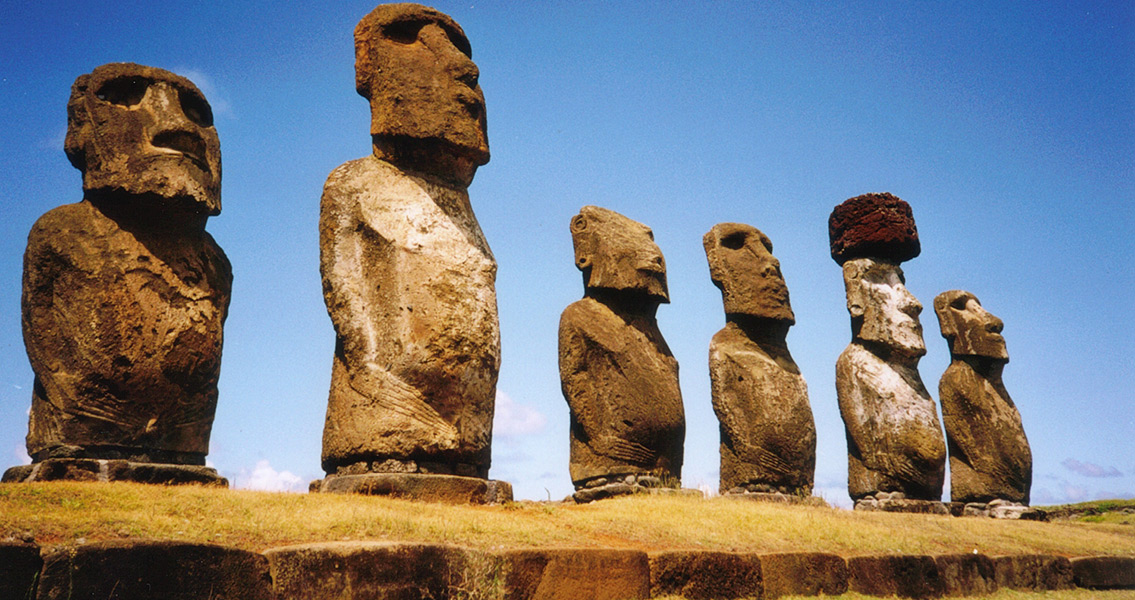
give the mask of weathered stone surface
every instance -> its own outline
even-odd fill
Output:
[[[876,193],[850,198],[835,208],[829,217],[829,231],[831,255],[839,265],[856,258],[874,258],[902,262],[912,259],[920,254],[920,242],[910,206],[904,201],[888,193]]]
[[[361,20],[355,32],[357,90],[371,102],[373,155],[346,163],[331,173],[323,190],[320,224],[321,266],[325,300],[337,337],[322,454],[323,469],[329,474],[357,474],[357,465],[368,465],[363,472],[416,472],[488,477],[493,411],[500,356],[498,319],[494,285],[497,266],[472,210],[466,189],[478,166],[488,161],[483,98],[465,35],[452,19],[432,9],[412,4],[381,5]]]
[[[1135,557],[1106,556],[1072,558],[1071,562],[1075,584],[1080,587],[1099,589],[1135,589]]]
[[[724,552],[700,551],[667,551],[649,553],[651,597],[675,595],[691,600],[762,597],[761,559],[759,555]]]
[[[853,341],[840,356],[836,366],[836,385],[839,404],[847,435],[849,460],[849,495],[856,500],[882,492],[900,492],[905,499],[938,501],[941,497],[945,471],[946,448],[936,408],[920,378],[916,365],[925,352],[918,315],[923,307],[905,287],[901,268],[896,263],[868,258],[845,261],[843,268],[849,312],[852,318]]]
[[[857,499],[854,505],[854,510],[910,513],[923,514],[932,514],[945,515],[950,514],[950,509],[947,504],[939,501],[910,499],[903,498],[899,492],[891,493],[881,492],[873,496],[868,496]]]
[[[583,489],[591,479],[646,475],[659,477],[664,484],[673,486],[679,481],[682,464],[685,420],[678,380],[678,366],[658,328],[655,314],[659,303],[668,302],[664,261],[648,227],[607,209],[585,205],[571,223],[577,267],[584,273],[585,297],[564,309],[559,326],[559,362],[562,390],[570,410],[570,475],[577,489]]]
[[[720,423],[721,493],[739,486],[764,485],[779,493],[810,495],[814,481],[816,433],[805,382],[787,347],[785,337],[794,320],[786,284],[768,238],[754,227],[733,223],[716,224],[703,238],[712,280],[722,291],[727,323],[711,340],[709,358],[713,407]]]
[[[521,550],[500,552],[497,556],[503,561],[504,600],[629,600],[650,598],[651,584],[650,567],[646,553],[632,550],[586,549],[560,549],[556,550]]]
[[[33,544],[0,541],[0,599],[7,600],[21,600],[31,598],[35,598],[36,584],[43,562],[40,555],[40,548]]]
[[[930,556],[908,555],[880,555],[847,558],[847,564],[849,579],[849,591],[868,595],[881,596],[895,595],[906,598],[940,598],[946,590],[934,559]]]
[[[1002,381],[1002,371],[1009,358],[1002,334],[1003,323],[984,309],[972,293],[953,289],[938,295],[933,302],[942,334],[950,345],[952,361],[940,380],[939,391],[950,461],[951,499],[956,502],[983,503],[999,500],[1028,505],[1032,474],[1032,456],[1020,416]],[[1010,511],[1002,510],[998,513],[1011,518]]]
[[[36,597],[40,600],[61,600],[73,598],[93,598],[113,600],[150,600],[158,598],[165,600],[274,600],[267,559],[256,553],[213,545],[157,541],[118,541],[96,543],[58,549],[46,554]]]
[[[454,504],[492,504],[512,501],[513,496],[511,484],[501,481],[449,475],[428,475],[408,473],[368,473],[356,475],[329,475],[312,490],[327,493],[350,493],[387,496],[406,499]]]
[[[73,481],[92,481],[105,482],[116,481],[168,485],[187,485],[191,484],[228,487],[227,479],[220,476],[214,468],[196,465],[185,465],[161,463],[140,463],[123,460],[79,459],[48,459],[31,465],[10,468],[4,474],[2,482]]]
[[[980,596],[994,593],[999,589],[992,560],[987,556],[980,554],[952,554],[935,556],[935,560],[943,585],[945,594],[949,596]]]
[[[24,260],[22,309],[24,340],[35,376],[27,450],[36,463],[51,458],[100,458],[203,466],[216,405],[224,322],[229,304],[232,276],[228,259],[205,229],[207,217],[220,213],[220,149],[208,102],[191,82],[164,70],[127,63],[105,64],[75,80],[68,106],[67,156],[83,173],[83,201],[52,209],[32,227]]]
[[[1069,589],[1073,587],[1073,570],[1070,561],[1064,557],[1045,555],[1008,555],[991,557],[998,587],[1026,590],[1050,590]]]
[[[763,599],[771,599],[789,595],[799,595],[814,596],[819,595],[838,596],[848,592],[849,580],[847,564],[843,558],[833,554],[803,552],[805,553],[773,553],[760,555],[760,560],[764,591]]]
[[[265,552],[271,572],[275,592],[280,600],[340,600],[344,598],[364,598],[410,600],[429,600],[458,597],[454,592],[459,587],[491,585],[493,572],[499,568],[493,560],[457,547],[442,545],[377,542],[333,542],[275,548]],[[484,567],[483,572],[478,572],[478,566]]]

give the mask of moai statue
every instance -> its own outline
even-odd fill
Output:
[[[387,494],[412,498],[475,503],[511,500],[511,485],[486,480],[490,467],[492,426],[500,347],[495,288],[496,263],[472,211],[467,190],[477,168],[489,161],[484,101],[467,39],[458,24],[445,14],[417,4],[381,5],[361,20],[355,30],[356,90],[370,102],[373,155],[343,164],[331,173],[323,190],[320,223],[321,270],[325,301],[337,336],[323,442],[322,465],[329,477],[312,485],[317,491]]]
[[[816,433],[805,382],[791,356],[784,338],[795,321],[779,262],[772,254],[772,242],[758,229],[744,224],[724,223],[715,226],[702,237],[713,283],[722,291],[727,324],[711,339],[709,360],[713,406],[720,424],[721,494],[744,494],[757,499],[810,496],[814,480]]]
[[[658,328],[655,316],[659,304],[669,302],[663,257],[649,228],[610,210],[587,205],[570,221],[576,264],[583,273],[585,297],[565,308],[559,324],[559,362],[562,390],[570,410],[570,474],[577,491],[574,497],[579,503],[648,488],[679,487],[685,432],[685,422],[678,377],[678,366]]]
[[[966,291],[952,290],[938,295],[933,303],[942,334],[949,344],[952,362],[940,380],[939,391],[948,449],[951,475],[951,501],[965,504],[964,513],[1019,519],[1028,503],[1032,476],[1032,457],[1019,412],[1002,383],[1002,371],[1009,358],[1002,332],[1003,322],[985,310],[974,295]]]
[[[842,267],[854,339],[837,360],[836,379],[838,400],[847,435],[849,459],[849,493],[857,509],[945,513],[946,507],[940,502],[944,478],[946,450],[936,407],[922,382],[916,366],[926,350],[918,317],[923,307],[907,289],[900,263],[917,256],[921,249],[909,204],[886,193],[865,195],[849,199],[834,209],[828,222],[832,256]]]
[[[221,168],[219,143],[209,104],[191,81],[164,70],[130,63],[106,64],[75,80],[68,105],[67,157],[83,176],[83,201],[50,210],[35,223],[29,236],[23,272],[22,323],[26,347],[35,376],[27,448],[34,464],[8,470],[5,482],[62,479],[227,485],[214,469],[204,466],[218,395],[223,326],[229,303],[232,278],[230,262],[205,228],[207,218],[220,213]]]

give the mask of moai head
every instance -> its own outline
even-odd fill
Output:
[[[471,57],[471,47],[461,27],[450,17],[431,8],[410,3],[380,5],[361,20],[355,29],[356,87],[359,94],[368,99],[371,107],[371,133],[377,144],[385,144],[392,155],[409,155],[415,162],[428,161],[437,170],[453,171],[448,176],[469,183],[477,167],[489,161],[484,97],[478,82],[479,72]]]
[[[722,223],[715,226],[702,237],[713,282],[722,292],[726,315],[743,315],[794,323],[794,315],[790,306],[788,290],[781,273],[779,261],[772,255],[772,243],[762,232],[752,226],[734,223]]]
[[[1008,355],[1005,341],[1001,334],[1003,327],[1003,322],[983,308],[977,298],[971,293],[959,290],[952,290],[939,294],[934,301],[934,309],[938,318],[942,335],[948,341],[952,356],[976,356],[1008,361]]]
[[[593,206],[585,206],[571,221],[571,230],[575,252],[576,266],[583,272],[585,288],[629,292],[644,296],[661,303],[669,303],[664,259],[659,247],[654,243],[652,229],[610,210]]]
[[[847,298],[847,306],[852,319],[853,337],[858,340],[878,343],[899,355],[914,358],[923,356],[926,352],[919,317],[923,305],[906,289],[902,270],[896,263],[865,258],[849,260],[842,265]]]
[[[221,162],[219,141],[210,106],[198,88],[189,80],[162,69],[129,63],[104,64],[75,80],[68,105],[68,130],[65,141],[65,151],[72,164],[83,172],[83,189],[90,196],[102,198],[120,194],[151,197],[166,208],[175,207],[197,215],[210,216],[220,213]]]

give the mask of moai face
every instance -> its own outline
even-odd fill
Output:
[[[847,261],[843,266],[843,270],[849,312],[852,316],[854,337],[859,340],[879,343],[899,355],[915,358],[923,356],[926,352],[919,317],[923,305],[906,289],[902,270],[897,264],[868,258]]]
[[[772,243],[762,232],[748,225],[733,223],[723,223],[715,226],[702,237],[713,282],[722,292],[726,315],[745,315],[794,323],[794,315],[790,307],[788,290],[780,270],[780,263],[772,254]]]
[[[986,311],[975,296],[967,291],[953,290],[938,295],[934,302],[935,312],[938,318],[942,335],[950,343],[951,354],[956,356],[971,355],[1008,361],[1007,347],[1002,335],[1003,323],[1000,319]]]
[[[372,116],[371,135],[397,142],[401,138],[444,142],[450,152],[462,155],[477,167],[489,161],[484,97],[478,82],[479,72],[471,57],[471,47],[461,27],[450,17],[433,9],[415,4],[392,4],[379,6],[360,21],[355,30],[356,67],[356,90],[370,101]]]
[[[197,214],[215,215],[220,213],[221,158],[219,141],[210,106],[196,86],[187,79],[161,69],[129,63],[110,63],[76,79],[68,105],[68,130],[64,148],[73,165],[83,172],[83,188],[89,192],[122,192],[132,195],[151,195]]]
[[[651,229],[640,223],[609,210],[586,205],[572,220],[571,229],[575,251],[576,265],[584,274],[585,288],[635,292],[664,303],[669,303],[665,264],[661,251],[654,241]]]

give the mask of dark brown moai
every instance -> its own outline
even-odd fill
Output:
[[[34,464],[9,470],[4,480],[81,479],[119,479],[165,483],[225,483],[214,471],[204,466],[217,399],[222,346],[222,327],[229,306],[232,272],[224,253],[205,229],[207,218],[220,213],[221,168],[219,142],[208,103],[193,82],[167,71],[129,63],[113,63],[76,78],[70,95],[65,150],[73,165],[83,172],[83,201],[53,209],[38,219],[29,236],[23,275],[22,320],[25,343],[35,376],[27,447]]]
[[[570,474],[576,489],[576,501],[585,501],[633,491],[641,487],[678,486],[683,458],[685,423],[678,377],[678,366],[658,328],[655,314],[660,303],[669,303],[664,260],[649,228],[610,210],[587,205],[570,221],[577,267],[583,272],[585,297],[565,308],[559,324],[559,362],[562,390],[570,410]]]
[[[949,455],[951,479],[951,498],[953,502],[985,504],[997,501],[1028,505],[1032,474],[1032,457],[1019,412],[1002,383],[1002,371],[1009,358],[1002,332],[1003,322],[985,310],[973,293],[953,289],[938,295],[933,303],[942,334],[949,344],[952,362],[940,380],[939,391]]]
[[[834,209],[829,222],[832,257],[842,266],[854,339],[837,360],[836,371],[837,394],[847,436],[849,459],[849,493],[859,509],[870,509],[945,512],[940,500],[944,481],[946,450],[937,410],[918,373],[917,364],[926,351],[918,317],[923,307],[907,289],[900,263],[917,255],[920,249],[915,224],[908,204],[889,194],[869,194],[848,200]]]
[[[321,269],[325,301],[337,335],[321,462],[328,476],[317,488],[326,491],[386,493],[428,498],[416,476],[427,476],[453,476],[453,485],[482,489],[489,471],[495,390],[501,354],[495,290],[496,263],[470,205],[467,189],[478,166],[489,162],[483,97],[465,33],[449,16],[417,4],[381,5],[361,20],[355,30],[356,90],[371,102],[373,155],[341,165],[330,174],[323,191],[320,223]]]
[[[713,283],[721,289],[727,324],[711,339],[709,359],[713,407],[720,423],[721,493],[810,496],[814,480],[816,433],[805,382],[786,345],[786,334],[795,321],[779,262],[772,254],[772,242],[753,226],[722,222],[702,237]]]

